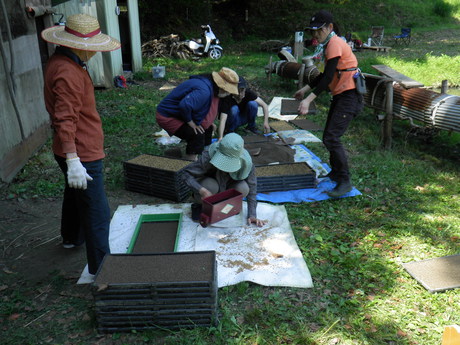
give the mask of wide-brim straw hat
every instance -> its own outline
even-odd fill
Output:
[[[99,22],[96,18],[86,14],[77,14],[68,17],[65,26],[60,25],[48,28],[41,32],[41,37],[46,41],[58,45],[81,50],[90,51],[112,51],[118,49],[121,45],[118,40],[108,35],[101,33]]]
[[[225,91],[238,96],[238,86],[239,78],[237,73],[233,70],[229,68],[224,67],[218,72],[212,72],[213,79],[217,86]]]

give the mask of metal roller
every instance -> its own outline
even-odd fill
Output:
[[[310,66],[306,66],[305,64],[295,62],[283,61],[270,62],[265,68],[267,75],[274,73],[281,77],[297,80],[302,84],[310,84],[320,73],[318,69],[314,65]]]
[[[417,88],[406,89],[397,84],[393,84],[393,112],[401,117],[408,118],[421,122],[434,128],[450,131],[460,132],[460,96],[438,93],[427,89]],[[370,77],[367,74],[366,83],[368,91],[365,97],[365,101],[368,106],[380,109],[385,109],[385,86],[381,79]]]

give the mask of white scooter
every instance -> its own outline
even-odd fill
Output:
[[[208,56],[213,59],[218,59],[222,57],[223,53],[223,48],[219,44],[219,39],[215,35],[211,29],[210,25],[201,25],[202,33],[202,38],[198,39],[186,40],[185,43],[186,45],[194,55],[202,57],[203,56]]]

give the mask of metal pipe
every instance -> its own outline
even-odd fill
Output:
[[[274,73],[281,77],[292,79],[299,80],[300,84],[310,84],[320,73],[316,66],[307,66],[304,64],[282,60],[281,61],[271,62],[265,68],[267,75],[270,76],[270,74]]]

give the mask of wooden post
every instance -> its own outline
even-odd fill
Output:
[[[393,82],[391,81],[385,83],[386,89],[386,98],[385,107],[386,115],[384,121],[384,127],[383,131],[384,135],[383,141],[384,141],[384,149],[390,149],[392,144],[392,133],[393,111]]]
[[[267,75],[269,83],[271,80],[271,76],[272,70],[271,72],[272,64],[273,57],[271,56],[270,55],[268,67],[268,71]]]
[[[443,80],[441,86],[441,92],[442,94],[446,94],[448,91],[448,80]]]
[[[297,62],[299,59],[303,54],[304,46],[304,39],[303,32],[296,32],[295,35],[294,47],[293,54]]]

